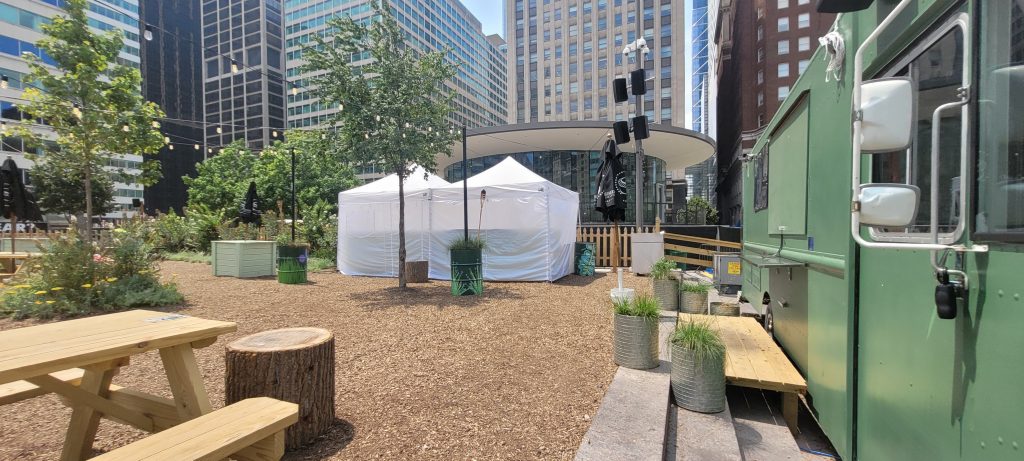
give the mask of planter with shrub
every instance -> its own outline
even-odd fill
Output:
[[[277,275],[279,283],[286,284],[299,284],[307,282],[307,264],[309,256],[309,245],[302,243],[291,242],[293,243],[279,243],[277,247]]]
[[[614,303],[613,346],[613,357],[616,364],[629,368],[638,369],[649,369],[657,367],[659,363],[658,352],[658,327],[660,308],[657,298],[648,294],[639,294],[631,301],[620,300]]]
[[[670,337],[672,367],[670,381],[677,406],[688,410],[704,413],[716,413],[724,410],[726,398],[726,381],[724,369],[725,361],[725,347],[717,333],[708,321],[699,320],[684,322]]]
[[[672,270],[676,268],[676,264],[666,258],[662,258],[653,264],[648,275],[651,279],[652,291],[654,295],[660,302],[662,309],[669,310],[676,310],[678,302],[677,287],[678,283],[676,279],[672,277]]]
[[[680,311],[693,314],[706,314],[708,307],[708,295],[710,288],[708,284],[692,283],[684,283],[680,284]]]
[[[482,294],[484,287],[483,279],[482,252],[485,243],[479,238],[460,238],[449,243],[449,249],[451,261],[451,291],[454,296],[477,295]]]

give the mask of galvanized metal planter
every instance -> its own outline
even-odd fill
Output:
[[[678,282],[674,279],[671,278],[667,279],[651,279],[653,295],[658,299],[663,310],[677,310],[678,306]]]
[[[649,319],[640,317],[615,314],[613,327],[614,333],[613,343],[614,341],[613,357],[616,364],[629,368],[638,369],[649,369],[657,367],[659,363],[658,354],[658,319]]]
[[[710,305],[711,315],[728,316],[740,316],[740,306],[738,303],[728,302],[712,302]]]
[[[670,380],[673,393],[677,405],[688,410],[704,413],[716,413],[724,410],[726,399],[726,383],[724,369],[724,357],[720,360],[709,360],[697,361],[692,351],[682,346],[673,344],[671,351],[672,366]]]
[[[708,297],[707,293],[699,293],[682,291],[680,294],[680,304],[679,308],[682,312],[694,314],[706,314],[708,307]]]

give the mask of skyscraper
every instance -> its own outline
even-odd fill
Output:
[[[624,120],[635,112],[633,104],[614,104],[610,81],[636,68],[631,56],[622,55],[623,47],[636,39],[640,30],[651,52],[645,56],[644,66],[650,79],[644,110],[650,122],[685,127],[687,102],[686,85],[686,29],[683,0],[508,0],[506,4],[506,35],[509,45],[509,117],[517,123],[575,120]]]
[[[23,120],[23,114],[17,106],[24,101],[22,92],[32,84],[23,80],[29,69],[22,53],[42,54],[35,43],[44,36],[41,27],[53,17],[63,13],[60,0],[10,0],[0,4],[0,64],[0,72],[7,80],[6,88],[0,85],[0,115],[8,124]],[[139,6],[137,0],[89,1],[89,25],[100,31],[119,30],[124,33],[124,45],[116,60],[118,64],[140,68],[140,43]],[[143,199],[143,187],[136,183],[115,182],[114,200],[116,209],[105,217],[111,218],[133,215],[132,199]],[[43,154],[42,147],[29,145],[20,138],[12,136],[2,136],[2,155],[11,156],[21,170],[30,170],[34,164],[25,157],[26,153]],[[122,169],[129,174],[138,174],[142,157],[134,154],[111,155],[107,165],[112,169]],[[41,57],[44,63],[53,65],[54,61],[43,53]],[[25,176],[31,184],[31,171]]]
[[[710,73],[712,69],[709,65],[709,31],[708,0],[691,0],[686,11],[686,24],[690,25],[691,42],[687,48],[687,78],[685,82],[689,98],[687,102],[686,126],[695,131],[714,136],[713,127],[715,123],[711,118],[712,99],[709,97]]]
[[[789,89],[802,73],[818,46],[817,38],[827,33],[833,24],[836,15],[817,13],[811,0],[716,0],[719,30],[715,33],[717,53],[718,83],[718,123],[717,127],[719,183],[717,196],[721,221],[727,224],[736,223],[742,216],[741,157],[750,150],[789,93]]]
[[[448,84],[456,93],[451,121],[471,127],[507,124],[505,46],[500,36],[483,34],[480,22],[457,0],[389,0],[390,7],[411,45],[421,50],[436,51],[448,48],[450,58],[461,63],[453,80]],[[288,94],[288,126],[294,128],[317,126],[326,121],[337,109],[323,104],[300,84],[306,76],[298,70],[305,62],[302,58],[302,47],[312,41],[311,36],[329,34],[328,19],[337,16],[349,16],[358,21],[369,21],[374,14],[369,0],[289,0],[286,4],[285,24],[287,75],[290,81],[299,83],[296,94]],[[357,67],[370,63],[368,55],[352,59],[352,65]]]
[[[261,149],[272,142],[272,131],[284,129],[285,123],[285,95],[283,22],[281,0],[202,0],[203,69],[206,155],[215,154],[220,147],[242,139],[250,149]]]
[[[195,176],[197,163],[205,159],[202,141],[204,132],[200,123],[203,119],[203,84],[201,63],[202,49],[200,0],[182,0],[171,2],[156,0],[141,0],[140,15],[145,38],[142,42],[141,59],[143,82],[143,93],[147,100],[156,103],[164,110],[166,117],[161,123],[161,131],[172,143],[163,146],[156,156],[156,160],[160,161],[163,178],[153,185],[145,188],[145,206],[147,213],[175,211],[180,214],[187,199],[187,189],[181,178],[186,175]]]

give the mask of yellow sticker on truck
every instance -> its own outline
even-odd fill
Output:
[[[730,275],[741,275],[741,262],[729,262],[727,266],[727,273]]]

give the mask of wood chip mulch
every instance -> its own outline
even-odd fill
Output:
[[[611,311],[608,293],[616,277],[599,273],[593,277],[569,276],[555,283],[487,283],[483,297],[451,297],[448,283],[437,281],[398,291],[396,279],[349,277],[334,273],[312,273],[308,285],[282,285],[271,279],[214,278],[208,265],[174,262],[162,263],[163,278],[176,280],[189,304],[164,310],[238,323],[238,332],[196,352],[214,408],[223,406],[224,346],[234,339],[259,331],[286,327],[315,326],[332,330],[336,338],[336,425],[315,444],[284,456],[291,460],[352,459],[572,459],[616,369],[611,360]],[[57,460],[71,412],[51,395],[0,407],[0,460]],[[152,352],[134,358],[113,381],[119,385],[171,397],[158,355]],[[142,432],[103,419],[94,448],[102,452],[145,436]],[[0,320],[0,330],[34,325],[33,321]],[[626,285],[646,289],[645,279],[628,276]]]

